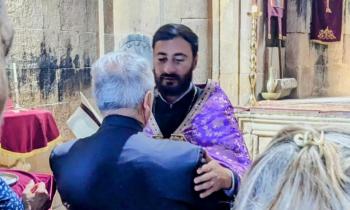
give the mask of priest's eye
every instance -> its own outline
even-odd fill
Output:
[[[175,60],[176,63],[180,63],[184,61],[184,59],[175,59]]]
[[[161,63],[165,63],[167,60],[167,58],[158,58],[158,61]]]

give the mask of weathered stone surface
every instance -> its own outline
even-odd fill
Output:
[[[61,30],[75,31],[82,32],[87,31],[87,21],[86,14],[87,6],[86,8],[87,2],[87,0],[82,0],[78,1],[72,0],[64,0],[60,2],[60,5],[59,10],[60,16]]]
[[[161,6],[161,10],[163,14],[163,18],[162,23],[173,23],[174,21],[179,22],[176,20],[181,20],[181,18],[192,19],[204,19],[208,18],[208,10],[207,6],[208,6],[207,0],[193,0],[189,1],[185,0],[172,0],[170,1],[160,1]],[[174,9],[177,8],[179,9]]]
[[[328,72],[326,79],[326,83],[328,84],[328,88],[327,88],[324,96],[349,96],[350,83],[348,79],[349,77],[350,79],[350,65],[346,64],[333,64],[328,66]]]
[[[130,33],[141,33],[150,36],[152,36],[155,31],[160,25],[160,11],[159,0],[146,0],[142,1],[136,0],[120,0],[118,1],[114,1],[113,8],[114,6],[114,21],[115,43],[115,47],[117,50],[119,42]]]
[[[86,22],[87,24],[87,32],[98,32],[98,1],[96,0],[85,0],[87,1],[86,14],[85,16],[87,20]]]
[[[69,48],[71,48],[71,55],[77,54],[79,49],[79,32],[71,31],[60,31],[58,37],[59,41],[58,39],[59,44],[58,47],[59,56],[61,57],[67,54],[68,47]]]
[[[105,45],[105,53],[111,52],[114,51],[114,35],[109,34],[105,34],[104,38],[106,39],[104,39]]]
[[[297,33],[308,33],[310,32],[311,12],[311,2],[313,1],[307,0],[290,0],[292,1],[288,1],[287,16],[287,32]]]
[[[234,103],[237,99],[238,101],[238,94],[237,94],[239,90],[237,86],[236,85],[236,81],[240,80],[239,79],[236,73],[223,73],[221,74],[220,75],[220,85],[228,96],[231,102]],[[236,102],[235,104],[237,104]]]
[[[240,21],[239,16],[239,1],[230,1],[226,0],[224,1],[220,1],[220,33],[218,38],[219,40],[219,60],[220,66],[218,70],[220,70],[218,74],[220,83],[225,90],[232,102],[236,104],[238,103],[239,93],[238,83],[239,79],[239,48],[239,32],[240,30],[238,26]],[[233,27],[226,27],[231,26]]]
[[[210,8],[209,18],[208,16],[209,25],[209,29],[212,32],[208,34],[209,38],[208,48],[211,49],[211,54],[210,56],[212,57],[210,66],[211,68],[211,78],[215,81],[219,81],[220,65],[220,34],[221,36],[220,29],[220,9],[221,11],[220,5],[220,1],[209,1],[210,5],[207,6]]]
[[[241,11],[242,13],[240,21],[241,21],[240,36],[240,43],[239,41],[240,47],[239,45],[240,52],[239,56],[240,60],[240,70],[241,74],[246,74],[250,72],[250,67],[249,69],[250,63],[250,57],[251,53],[250,49],[251,31],[251,18],[245,13],[251,10],[251,2],[249,1],[241,1]]]
[[[70,138],[72,137],[65,124],[68,117],[79,103],[79,91],[83,91],[90,88],[90,66],[96,60],[97,44],[98,19],[97,12],[97,1],[93,0],[84,0],[80,1],[66,0],[54,0],[50,1],[38,0],[31,1],[27,0],[14,0],[7,2],[11,19],[15,27],[15,35],[11,52],[9,58],[9,67],[8,72],[11,92],[10,96],[14,97],[14,91],[12,63],[16,62],[18,76],[20,97],[19,100],[21,106],[29,108],[35,107],[46,108],[52,110],[61,131],[63,138]],[[69,102],[69,107],[59,106]]]
[[[114,29],[113,20],[113,0],[105,0],[103,1],[104,13],[104,33],[113,34]],[[107,48],[107,45],[106,46]]]
[[[344,52],[343,59],[343,63],[348,65],[349,67],[350,65],[350,34],[348,35],[344,35],[344,49],[343,47]],[[350,21],[349,24],[350,26]]]
[[[17,29],[15,33],[13,44],[13,46],[10,52],[11,58],[9,62],[22,60],[23,54],[27,54],[31,57],[38,57],[40,54],[40,45],[44,38],[43,33],[43,31],[36,30],[30,29]]]
[[[308,35],[307,34],[299,33],[289,33],[287,37],[286,44],[286,75],[289,76],[296,77],[295,73],[293,69],[296,69],[297,67],[302,65],[311,67],[314,63],[314,59],[310,55],[310,51]]]
[[[44,25],[43,22],[43,9],[41,0],[12,0],[7,2],[8,7],[8,11],[10,18],[14,24],[15,28],[16,29],[21,28],[42,29]]]
[[[239,11],[238,2],[231,1],[225,0],[227,1],[221,1],[220,10],[221,8],[220,25],[223,26],[232,25],[232,27],[221,27],[220,36],[220,73],[231,73],[236,72],[238,75],[239,66],[238,68],[239,50],[238,52],[239,46],[239,16],[237,15]],[[237,12],[232,12],[233,9]]]
[[[297,89],[292,92],[292,96],[293,96],[297,98],[307,98],[313,95],[314,90],[315,90],[314,86],[315,76],[315,72],[313,67],[301,66],[296,66],[296,67],[292,69],[294,73],[294,75],[292,77],[297,79],[298,83],[298,85]],[[294,91],[294,95],[293,93]]]
[[[348,1],[344,4],[345,6],[345,13],[344,11],[345,15],[344,20],[343,22],[345,23],[344,28],[344,34],[349,35],[350,35],[350,1]]]
[[[59,29],[61,25],[60,11],[59,9],[61,0],[52,0],[48,1],[42,0],[43,14],[44,29],[48,29],[55,30]]]
[[[194,82],[197,83],[204,83],[206,82],[208,78],[209,72],[208,60],[211,59],[208,54],[208,48],[207,50],[208,44],[208,39],[207,35],[208,29],[208,20],[206,19],[184,19],[183,18],[182,23],[188,26],[198,35],[199,39],[199,50],[198,54],[199,58],[197,66],[195,71],[194,72]]]
[[[91,62],[95,61],[98,57],[97,56],[97,52],[96,48],[97,44],[97,37],[95,33],[92,33],[89,32],[85,33],[81,33],[79,36],[79,45],[78,47],[79,51],[78,51],[80,55],[84,55],[82,54],[87,53],[90,58]]]
[[[331,64],[337,64],[335,63],[341,64],[343,62],[344,50],[344,39],[343,39],[339,42],[337,42],[328,44],[328,55],[329,55],[328,59],[328,63]]]

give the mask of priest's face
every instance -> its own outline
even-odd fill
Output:
[[[157,41],[154,47],[153,56],[154,70],[154,74],[157,88],[160,93],[164,96],[178,96],[185,92],[188,88],[192,80],[192,75],[193,71],[196,66],[197,62],[197,56],[193,57],[191,46],[187,41],[180,37],[175,38],[170,40],[165,40]]]

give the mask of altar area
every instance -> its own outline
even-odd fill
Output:
[[[249,62],[249,71],[246,82],[249,86],[242,87],[242,77],[238,83],[238,106],[236,106],[236,116],[251,156],[254,159],[263,151],[277,132],[282,128],[289,125],[309,125],[317,127],[350,128],[350,64],[349,60],[350,50],[350,4],[346,1],[279,1],[253,1],[249,15],[251,21],[249,47],[250,51]],[[251,90],[243,93],[242,88]],[[270,20],[271,15],[276,21]]]
[[[350,65],[350,3],[344,0],[324,1],[297,0],[297,1],[285,0],[289,4],[280,6],[281,1],[253,0],[246,1],[228,0],[194,0],[190,1],[180,0],[167,1],[151,0],[147,1],[131,0],[126,1],[98,0],[86,0],[74,2],[63,1],[62,5],[57,5],[53,2],[39,1],[19,9],[15,2],[8,1],[9,13],[14,22],[16,33],[9,59],[8,72],[11,96],[15,96],[16,86],[20,94],[19,103],[23,108],[40,107],[51,111],[56,120],[63,142],[75,137],[65,123],[80,102],[79,92],[90,93],[90,66],[98,57],[119,48],[119,42],[129,34],[140,33],[151,37],[158,27],[166,23],[182,23],[192,28],[199,37],[199,61],[193,76],[194,82],[203,84],[209,79],[217,81],[229,97],[236,110],[236,114],[250,151],[253,158],[261,151],[275,132],[284,125],[291,123],[327,124],[336,126],[350,124],[347,119],[349,115]],[[312,2],[328,2],[325,8],[336,14],[342,14],[340,20],[334,22],[341,23],[341,33],[335,34],[339,40],[326,44],[311,41],[312,18],[316,11],[321,11],[320,16],[327,10],[315,10]],[[266,2],[276,2],[287,16],[284,24],[281,47],[268,47],[268,36],[266,8]],[[297,85],[288,97],[275,101],[263,101],[260,94],[268,91],[267,84],[270,78],[295,78]],[[249,103],[254,82],[254,95],[259,102],[253,106]],[[256,20],[254,29],[252,22],[252,12],[261,13]],[[342,3],[342,9],[333,6],[338,2]],[[15,73],[18,77],[18,84],[14,84]],[[34,16],[26,10],[39,12]],[[44,21],[37,21],[37,16],[41,16]],[[13,64],[17,64],[17,71],[14,71]],[[252,40],[253,32],[255,36],[254,44]]]
[[[282,128],[288,125],[311,125],[319,128],[323,126],[335,128],[348,127],[350,126],[350,97],[331,97],[327,98],[301,99],[293,99],[278,101],[261,101],[254,107],[236,107],[236,116],[245,139],[249,151],[253,159],[264,150],[275,134]]]

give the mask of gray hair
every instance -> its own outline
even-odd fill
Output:
[[[146,60],[140,56],[132,53],[122,52],[112,52],[103,56],[94,63],[92,67],[92,77],[93,91],[96,101],[96,103],[101,112],[111,111],[122,108],[132,108],[136,109],[142,102],[146,93],[154,88],[154,79],[152,71]]]
[[[250,170],[244,178],[235,203],[235,210],[277,210],[281,209],[286,210],[298,209],[319,210],[334,210],[349,209],[350,205],[349,193],[350,181],[350,163],[350,134],[344,131],[335,131],[331,129],[319,129],[307,127],[288,127],[279,132],[269,145],[266,151],[261,154],[254,162]]]

